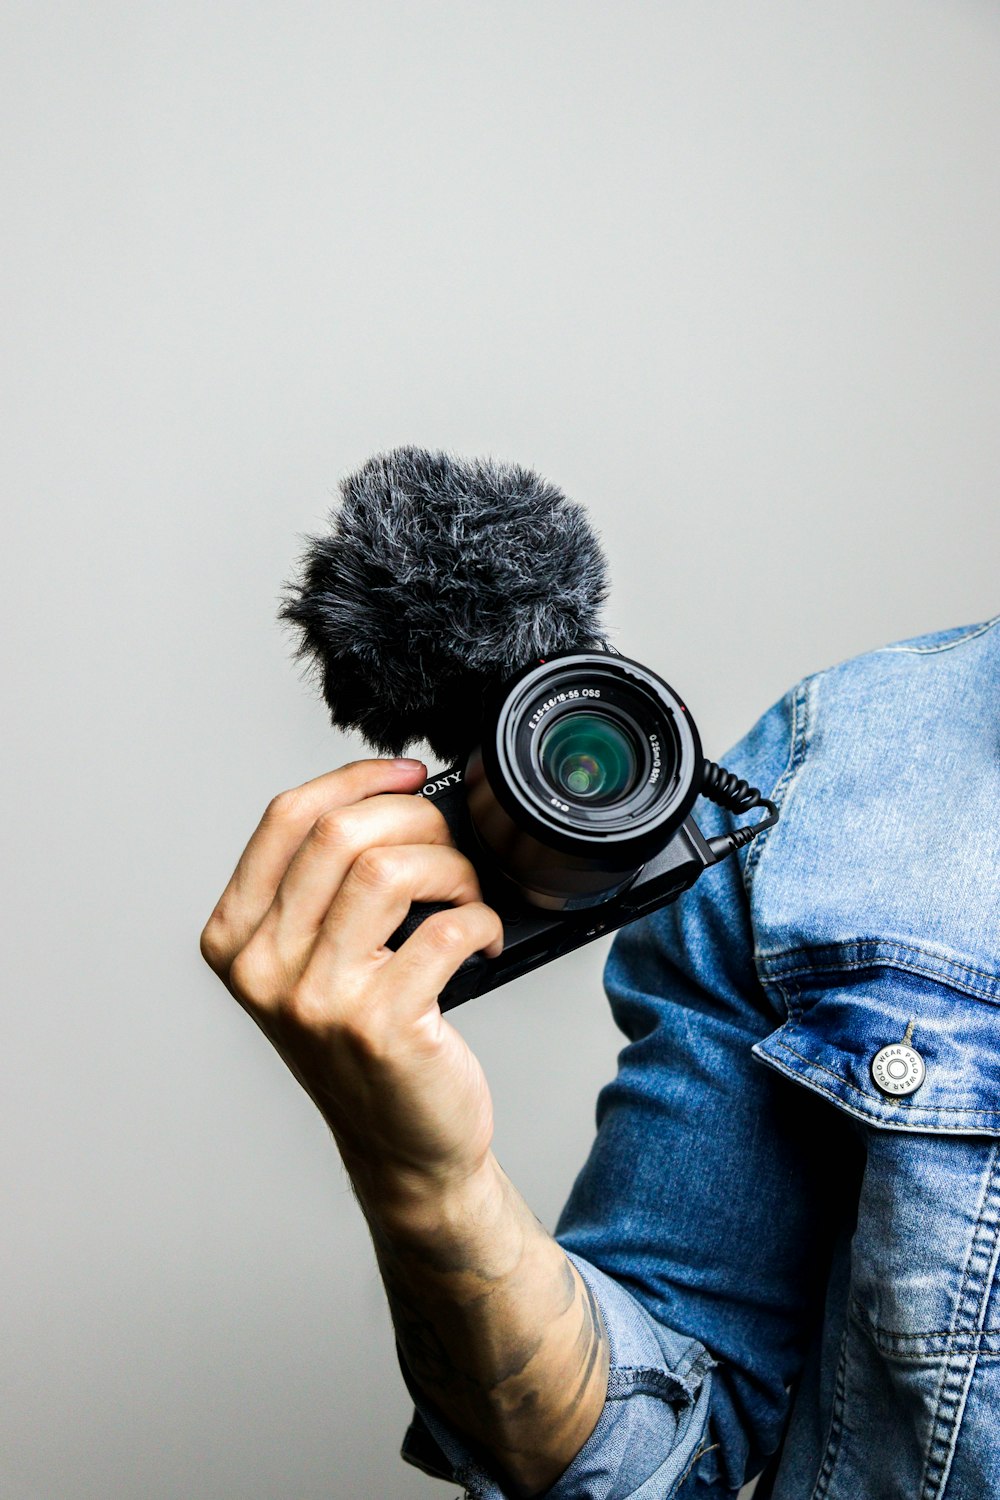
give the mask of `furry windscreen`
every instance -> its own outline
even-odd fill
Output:
[[[437,755],[451,763],[478,741],[484,691],[537,657],[564,648],[596,649],[606,646],[598,616],[608,592],[606,562],[583,508],[530,470],[491,459],[468,459],[408,446],[372,458],[341,482],[341,501],[331,512],[329,534],[308,537],[299,577],[285,586],[279,618],[294,623],[300,635],[296,654],[318,672],[333,724],[358,731],[378,754],[395,755],[424,740]]]

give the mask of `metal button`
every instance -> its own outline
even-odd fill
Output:
[[[925,1077],[925,1066],[922,1058],[916,1050],[902,1042],[881,1048],[872,1060],[871,1073],[876,1086],[885,1094],[896,1096],[909,1095],[919,1088]]]

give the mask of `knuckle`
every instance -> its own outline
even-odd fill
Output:
[[[361,851],[354,862],[353,869],[357,880],[368,889],[381,890],[394,890],[404,883],[406,859],[396,851],[387,847],[369,847]]]
[[[330,996],[312,980],[302,977],[289,991],[282,1008],[297,1027],[305,1031],[319,1031],[327,1025],[331,1018]]]
[[[260,1002],[265,1000],[269,970],[269,966],[258,944],[251,941],[235,955],[229,970],[229,985],[240,998],[250,1002]]]
[[[457,910],[431,914],[423,923],[428,941],[438,950],[447,953],[452,953],[467,945],[468,939],[466,926]]]
[[[224,963],[227,956],[225,920],[218,910],[213,912],[200,935],[200,951],[203,958],[210,967],[217,969]]]
[[[264,817],[267,822],[287,822],[296,821],[305,811],[305,798],[301,788],[292,788],[279,793],[270,800],[265,811]]]
[[[356,817],[344,809],[327,809],[318,816],[313,827],[314,837],[326,847],[341,849],[349,845],[356,836]]]

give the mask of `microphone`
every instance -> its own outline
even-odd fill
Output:
[[[527,663],[566,648],[610,650],[598,616],[608,594],[607,565],[585,510],[536,473],[517,464],[407,446],[374,456],[340,482],[340,503],[330,511],[328,534],[307,536],[298,576],[285,585],[279,618],[298,628],[296,655],[318,677],[334,726],[359,732],[376,752],[394,756],[423,740],[448,763],[478,738],[486,695]]]

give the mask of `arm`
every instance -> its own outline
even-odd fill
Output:
[[[509,1478],[511,1495],[531,1495],[548,1487],[570,1463],[593,1429],[604,1406],[608,1372],[608,1340],[594,1295],[491,1156],[480,1180],[450,1204],[435,1202],[424,1226],[368,1217],[400,1349],[414,1383],[461,1432],[475,1440]]]
[[[608,1351],[596,1303],[566,1255],[535,1219],[491,1155],[492,1107],[480,1065],[437,1006],[439,989],[471,952],[499,952],[503,924],[483,902],[474,868],[455,848],[443,817],[430,801],[410,795],[426,776],[422,764],[360,761],[280,796],[271,802],[201,936],[203,957],[270,1040],[331,1127],[371,1231],[401,1348],[420,1391],[463,1433],[486,1449],[520,1496],[534,1493],[559,1475],[592,1430],[605,1402]],[[394,952],[384,946],[414,900],[455,903],[430,917]]]

